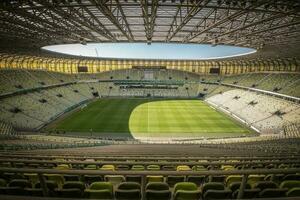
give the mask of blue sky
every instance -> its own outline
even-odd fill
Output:
[[[68,54],[80,56],[99,57],[111,58],[154,59],[191,59],[195,60],[208,59],[213,59],[248,54],[255,51],[254,49],[248,48],[230,46],[220,45],[213,47],[211,45],[197,44],[182,44],[160,43],[153,43],[150,45],[143,43],[91,43],[86,45],[78,44],[56,45],[48,46],[42,48],[52,51]]]

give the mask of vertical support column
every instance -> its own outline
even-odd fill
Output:
[[[39,180],[41,185],[42,191],[43,189],[43,196],[47,197],[48,195],[49,197],[48,193],[48,189],[46,184],[45,177],[40,173],[38,173]]]
[[[248,177],[248,175],[246,174],[244,175],[243,176],[242,181],[240,186],[238,195],[237,199],[242,199],[244,194],[244,189],[245,189]]]
[[[141,183],[141,196],[142,198],[141,199],[143,200],[147,198],[145,198],[145,194],[146,180],[146,175],[142,175],[141,178],[142,178]]]

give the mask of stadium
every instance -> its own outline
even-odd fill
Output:
[[[143,200],[276,199],[300,199],[300,2],[295,0],[79,0],[1,0],[0,8],[0,200],[52,200],[81,199]]]

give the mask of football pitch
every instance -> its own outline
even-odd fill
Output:
[[[205,102],[198,100],[178,100],[156,99],[100,99],[89,104],[85,107],[51,124],[48,129],[65,131],[69,133],[81,135],[88,134],[100,136],[133,137],[137,138],[142,137],[149,137],[190,138],[197,138],[201,137],[210,138],[249,135],[254,133],[236,121],[208,106]]]

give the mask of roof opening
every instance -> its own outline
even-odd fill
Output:
[[[89,43],[84,45],[82,44],[67,44],[46,46],[41,49],[59,53],[77,56],[87,57],[102,58],[136,59],[158,59],[169,60],[198,60],[219,59],[240,56],[255,53],[257,49],[243,47],[224,45],[193,44],[163,43],[152,43],[150,46],[146,43]]]

